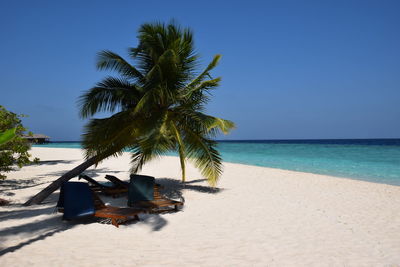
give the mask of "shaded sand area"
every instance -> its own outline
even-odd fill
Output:
[[[164,193],[171,197],[185,197],[185,206],[181,212],[158,215],[141,215],[141,221],[117,228],[113,226],[96,222],[75,223],[62,221],[60,214],[54,213],[55,203],[58,197],[58,190],[43,205],[24,207],[19,205],[59,176],[82,162],[81,150],[75,149],[33,148],[32,155],[40,157],[41,163],[10,173],[7,180],[1,183],[0,196],[13,201],[13,205],[0,208],[0,266],[159,266],[163,265],[172,266],[182,265],[199,266],[400,266],[400,187],[304,173],[226,163],[225,171],[217,189],[210,188],[193,167],[188,166],[188,175],[190,182],[185,185],[179,183],[180,172],[178,159],[174,157],[165,157],[147,164],[141,173],[156,176],[157,182],[165,186]],[[127,153],[121,157],[109,159],[95,168],[85,172],[101,181],[106,173],[128,180],[130,159]],[[106,202],[122,206],[126,205],[126,197],[115,199],[102,197]]]

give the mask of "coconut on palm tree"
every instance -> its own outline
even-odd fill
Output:
[[[103,51],[98,54],[97,69],[114,71],[119,75],[107,77],[80,97],[79,102],[81,118],[91,118],[86,127],[83,136],[83,146],[86,152],[87,164],[74,170],[73,175],[110,156],[117,156],[125,150],[132,151],[132,173],[137,172],[146,162],[169,151],[178,151],[182,170],[182,181],[185,181],[185,168],[186,160],[191,160],[213,187],[222,173],[221,157],[216,148],[216,142],[212,139],[219,133],[228,133],[234,126],[233,122],[205,114],[204,110],[210,96],[210,91],[218,86],[221,79],[211,77],[210,71],[218,64],[221,55],[216,55],[203,71],[197,72],[199,56],[195,52],[192,32],[187,28],[183,29],[174,24],[153,23],[140,26],[138,36],[139,42],[137,48],[129,48],[129,61],[110,51]],[[97,113],[105,111],[114,114],[110,117],[101,119],[92,118]]]

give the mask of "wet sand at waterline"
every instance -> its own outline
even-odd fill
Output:
[[[26,207],[20,205],[51,182],[83,161],[82,151],[78,149],[48,148],[32,148],[32,155],[41,158],[41,164],[28,166],[8,174],[7,180],[1,182],[0,197],[11,200],[11,206],[0,207],[0,266],[104,266],[108,265],[119,266],[168,266],[185,265],[200,266],[383,266],[400,265],[400,187],[320,175],[230,163],[224,163],[224,172],[217,188],[210,188],[195,168],[188,164],[187,170],[188,184],[180,184],[180,170],[178,157],[166,157],[148,163],[142,170],[142,174],[155,176],[158,183],[164,185],[164,194],[173,197],[183,197],[186,203],[180,212],[164,214],[140,215],[141,221],[118,227],[93,221],[87,221],[83,223],[62,221],[62,214],[54,212],[59,191],[54,192],[42,205]],[[130,157],[127,152],[121,157],[108,159],[95,168],[88,169],[85,173],[103,182],[105,174],[111,174],[125,180],[129,179]],[[114,199],[102,196],[104,202],[125,207],[127,201],[126,196]]]

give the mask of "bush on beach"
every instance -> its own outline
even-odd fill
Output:
[[[28,152],[30,148],[30,143],[26,139],[22,138],[22,134],[28,130],[22,125],[21,118],[26,115],[19,115],[9,111],[4,107],[0,105],[0,132],[6,132],[7,130],[15,128],[15,135],[12,139],[7,142],[0,145],[0,179],[4,179],[7,177],[3,173],[10,172],[13,168],[14,165],[16,165],[20,168],[33,162],[37,162],[39,159],[36,158],[32,160],[30,160],[31,155]]]

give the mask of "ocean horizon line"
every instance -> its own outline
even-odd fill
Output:
[[[215,139],[215,141],[222,142],[235,142],[240,141],[238,142],[249,141],[303,141],[324,140],[400,140],[400,137],[390,138],[385,138],[387,137],[379,138],[381,137],[377,138],[297,138],[271,139]],[[49,142],[81,142],[83,141],[75,140],[56,140],[52,141]]]
[[[322,139],[229,139],[215,140],[216,142],[221,143],[249,143],[282,144],[306,144],[337,145],[376,145],[380,146],[384,145],[393,146],[400,146],[400,138],[340,138],[336,139],[324,138]],[[60,144],[65,143],[69,144],[76,143],[82,144],[82,141],[60,141],[51,141],[48,143]]]

